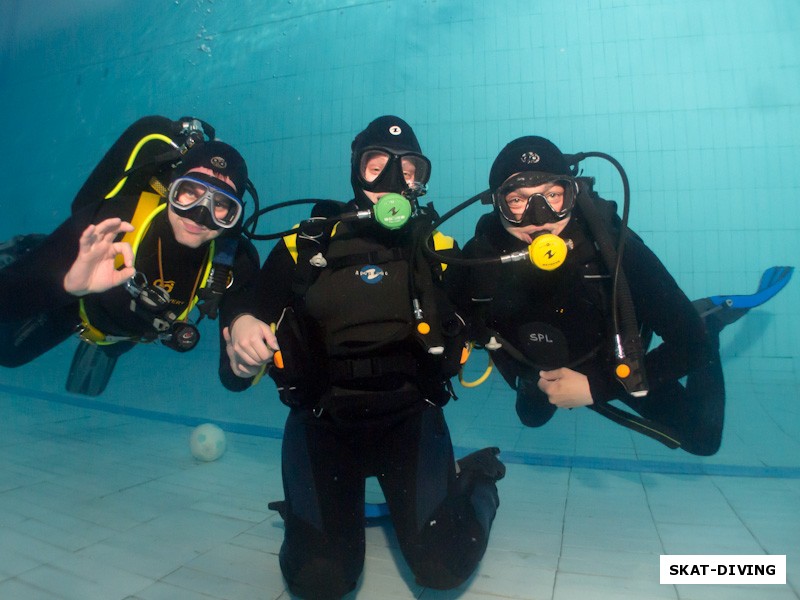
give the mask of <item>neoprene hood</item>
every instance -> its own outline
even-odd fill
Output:
[[[234,184],[235,190],[220,180],[216,180],[221,188],[229,192],[241,200],[244,194],[248,175],[247,167],[244,159],[238,151],[228,144],[218,141],[211,141],[197,144],[187,151],[176,169],[176,177],[184,174],[193,168],[205,167],[228,177]]]
[[[525,172],[539,172],[550,174],[569,176],[571,175],[570,167],[563,153],[548,139],[537,136],[525,136],[516,139],[505,146],[497,156],[491,168],[489,178],[489,186],[492,191],[496,190],[510,177],[516,173]]]

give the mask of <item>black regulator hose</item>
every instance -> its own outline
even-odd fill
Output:
[[[252,181],[248,178],[245,183],[245,190],[249,193],[253,200],[254,206],[254,213],[243,222],[242,227],[242,231],[247,237],[251,237],[251,234],[255,234],[259,214],[260,216],[260,200],[256,188]]]
[[[298,231],[305,225],[313,223],[316,219],[312,218],[303,220],[300,224],[289,229],[274,233],[266,234],[257,234],[256,229],[259,217],[269,212],[287,207],[304,204],[316,204],[324,201],[321,199],[296,199],[270,205],[262,209],[257,206],[255,212],[244,222],[243,229],[245,235],[252,240],[257,240],[261,241],[277,239]]]
[[[387,193],[379,198],[375,204],[368,208],[352,211],[342,212],[342,208],[348,206],[344,203],[332,200],[314,199],[297,199],[274,204],[256,211],[246,222],[244,227],[246,235],[252,239],[261,240],[268,240],[280,238],[293,233],[304,234],[314,237],[321,234],[320,226],[333,221],[346,222],[371,220],[387,230],[394,230],[403,227],[412,217],[414,213],[413,202],[414,198],[410,199],[399,193]],[[330,214],[319,214],[303,220],[292,228],[275,233],[267,234],[255,234],[255,224],[260,216],[271,211],[300,204],[312,204],[327,207],[321,210]]]
[[[432,234],[445,222],[453,216],[478,201],[487,204],[491,204],[491,190],[484,190],[441,215],[438,219],[434,220],[424,233],[424,240],[423,249],[428,256],[434,260],[442,263],[469,267],[511,262],[530,259],[528,250],[515,252],[507,255],[481,258],[466,258],[454,257],[437,252],[432,245]]]
[[[600,152],[586,152],[569,156],[568,160],[572,165],[590,157],[597,157],[609,161],[617,170],[623,183],[623,208],[617,243],[614,248],[610,233],[602,224],[602,220],[592,199],[588,194],[579,193],[576,202],[584,215],[594,238],[606,267],[612,275],[612,316],[615,339],[615,352],[618,363],[615,374],[628,393],[634,396],[645,396],[648,392],[648,385],[644,365],[644,356],[635,309],[627,279],[621,266],[628,230],[628,222],[630,207],[630,190],[629,181],[622,165],[610,155]]]

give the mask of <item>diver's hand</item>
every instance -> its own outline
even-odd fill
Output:
[[[550,403],[560,408],[574,408],[593,404],[588,378],[584,375],[568,368],[560,368],[555,370],[545,371],[540,371],[538,385],[539,389],[547,395]]]
[[[278,348],[277,340],[274,333],[269,325],[249,314],[244,314],[235,318],[231,327],[224,327],[223,332],[227,352],[233,373],[239,377],[248,378],[257,374],[265,364],[269,364]]]
[[[64,290],[75,296],[83,296],[90,293],[102,292],[126,282],[134,274],[132,249],[128,242],[114,242],[119,233],[134,231],[133,225],[118,218],[111,218],[86,228],[79,239],[79,254],[63,279]],[[115,266],[115,259],[118,254],[123,257],[124,267],[118,271]]]

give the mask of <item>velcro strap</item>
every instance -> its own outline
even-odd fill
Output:
[[[332,359],[329,364],[331,381],[334,383],[347,381],[355,379],[370,378],[388,374],[403,374],[412,377],[417,375],[417,363],[411,356],[405,355],[389,356],[354,359]]]

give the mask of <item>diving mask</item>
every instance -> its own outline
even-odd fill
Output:
[[[514,226],[523,226],[532,225],[539,226],[560,221],[570,214],[575,204],[575,198],[578,192],[575,180],[568,177],[538,173],[518,173],[506,180],[492,195],[494,205],[502,217]],[[524,188],[545,187],[541,192],[529,195],[521,193]]]
[[[204,180],[203,173],[178,178],[171,183],[168,194],[168,200],[171,206],[183,216],[212,229],[222,228],[227,229],[233,228],[239,221],[243,212],[242,202],[230,193]]]
[[[370,147],[363,150],[358,158],[358,167],[357,176],[360,187],[369,192],[378,192],[411,193],[415,198],[426,194],[426,185],[430,177],[431,168],[430,161],[422,154],[411,152],[395,153],[388,149],[377,147]]]

